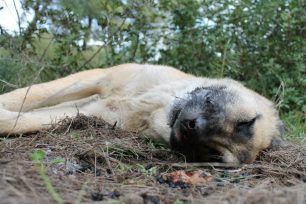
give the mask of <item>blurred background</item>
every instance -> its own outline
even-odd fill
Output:
[[[4,0],[0,0],[0,94],[21,87],[58,78],[82,70],[99,67],[103,68],[118,64],[132,62],[170,65],[187,72],[198,75],[212,77],[229,77],[240,81],[248,87],[255,90],[274,101],[281,113],[281,117],[285,121],[287,130],[287,138],[306,141],[305,131],[306,99],[306,0],[156,0]]]

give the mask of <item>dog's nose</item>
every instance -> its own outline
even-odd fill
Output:
[[[205,129],[207,124],[206,125],[206,121],[205,119],[201,117],[196,117],[198,118],[190,119],[186,119],[182,121],[181,122],[181,126],[187,131],[192,131],[201,130]]]

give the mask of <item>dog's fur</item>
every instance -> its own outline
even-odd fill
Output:
[[[128,64],[124,64],[106,69],[95,69],[81,72],[53,81],[15,90],[0,96],[0,135],[27,133],[49,128],[51,124],[60,120],[64,117],[73,117],[80,113],[100,117],[112,124],[117,123],[121,128],[131,131],[142,132],[146,135],[156,139],[161,139],[171,144],[172,148],[185,154],[189,161],[208,161],[216,159],[225,162],[252,162],[260,151],[273,145],[277,145],[281,140],[282,130],[282,124],[274,107],[270,101],[235,81],[230,79],[212,79],[193,76],[167,66]]]

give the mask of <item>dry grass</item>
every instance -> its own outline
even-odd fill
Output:
[[[64,202],[69,203],[90,203],[95,201],[135,203],[171,203],[175,202],[212,203],[306,203],[306,145],[288,144],[288,146],[280,150],[263,152],[254,164],[233,167],[208,164],[185,164],[183,156],[174,153],[164,146],[146,139],[135,133],[123,131],[99,119],[80,116],[74,119],[67,118],[60,123],[55,125],[52,130],[26,136],[7,139],[3,138],[0,144],[0,197],[1,203],[52,203],[54,198],[50,195],[34,162],[28,156],[36,150],[42,150],[47,154],[42,163],[46,169],[46,174]],[[214,181],[202,186],[192,186],[186,189],[172,188],[165,184],[161,184],[156,181],[156,176],[162,173],[174,171],[178,169],[189,170],[201,169],[212,174]]]

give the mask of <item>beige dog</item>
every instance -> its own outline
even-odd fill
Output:
[[[72,117],[79,113],[100,117],[112,124],[116,122],[121,128],[132,131],[140,131],[150,137],[163,140],[169,143],[173,149],[186,155],[188,161],[207,161],[240,162],[247,163],[252,162],[260,151],[279,143],[283,130],[283,126],[273,105],[270,101],[233,80],[227,79],[213,79],[198,77],[184,73],[171,67],[152,65],[125,64],[106,69],[95,69],[81,72],[56,80],[16,90],[6,94],[0,95],[0,135],[27,133],[49,128],[51,124],[58,121],[67,116]]]

